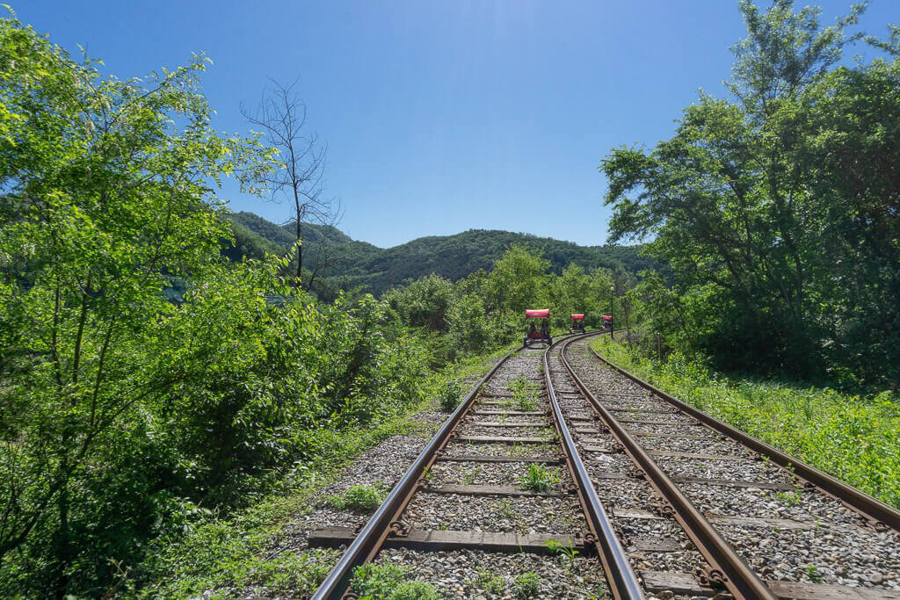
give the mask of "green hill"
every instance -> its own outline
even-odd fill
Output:
[[[320,260],[327,265],[326,273],[335,285],[346,289],[360,287],[377,295],[393,286],[434,273],[454,281],[458,280],[479,269],[487,269],[513,244],[541,251],[557,274],[571,262],[587,269],[599,267],[616,268],[635,273],[643,269],[659,267],[655,261],[639,255],[640,246],[581,246],[570,242],[499,230],[469,230],[455,235],[422,237],[391,248],[382,249],[368,243],[354,240],[334,227],[306,224],[305,229],[304,264],[311,268]],[[294,241],[293,224],[276,225],[248,211],[229,214],[236,237],[235,244],[223,249],[223,253],[234,261],[244,256],[257,257],[277,250],[284,253]]]

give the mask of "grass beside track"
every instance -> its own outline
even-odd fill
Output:
[[[314,510],[312,498],[325,487],[339,479],[341,470],[364,452],[391,436],[412,433],[430,438],[437,428],[413,418],[419,412],[438,409],[441,384],[449,378],[465,380],[464,390],[467,394],[474,383],[487,372],[497,359],[511,350],[511,346],[488,356],[474,357],[453,365],[441,374],[435,374],[429,398],[402,415],[374,427],[341,431],[322,430],[322,435],[329,438],[327,446],[333,451],[312,465],[304,465],[302,477],[293,483],[286,483],[284,491],[228,518],[206,517],[177,539],[161,540],[151,559],[134,573],[123,571],[119,594],[137,598],[195,598],[202,594],[207,599],[243,597],[253,594],[299,596],[312,593],[337,561],[341,553],[330,549],[280,550],[293,520]]]
[[[604,357],[675,397],[834,476],[859,489],[895,507],[900,508],[900,398],[888,392],[869,397],[844,394],[828,388],[809,387],[795,382],[783,382],[731,376],[710,370],[704,365],[677,353],[662,361],[643,358],[622,344],[604,335],[591,345]]]

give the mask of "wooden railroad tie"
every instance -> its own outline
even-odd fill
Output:
[[[685,484],[694,484],[723,487],[731,487],[761,489],[784,491],[792,491],[797,489],[795,485],[783,483],[707,478],[684,476],[675,476],[670,478],[674,483]],[[602,472],[591,472],[591,478],[595,480],[612,480],[640,479],[636,476],[615,471],[606,471]]]
[[[505,422],[499,421],[473,421],[468,423],[473,426],[482,427],[522,427],[539,428],[552,427],[553,424],[545,421],[537,423],[530,422],[512,421]]]
[[[580,536],[561,534],[527,534],[469,531],[424,530],[413,528],[404,536],[391,535],[386,538],[384,547],[393,548],[401,547],[429,551],[468,549],[476,549],[486,551],[516,553],[523,552],[541,554],[551,554],[553,543],[572,548],[582,553],[587,550]],[[356,536],[355,530],[348,527],[329,527],[313,531],[308,538],[308,546],[313,547],[329,547],[336,548],[349,544]]]
[[[551,491],[541,492],[523,489],[511,486],[483,485],[476,485],[442,484],[437,486],[433,486],[429,485],[422,488],[422,492],[436,494],[455,494],[460,495],[483,496],[524,497],[549,497],[560,498],[565,496],[561,491]]]
[[[560,464],[564,463],[564,457],[521,457],[499,456],[482,456],[474,455],[464,455],[452,456],[442,455],[437,458],[437,462],[471,462],[494,463],[532,463],[555,464]]]
[[[804,583],[785,581],[767,581],[766,584],[774,594],[780,598],[799,600],[900,600],[900,592],[875,588],[850,587],[830,584]],[[644,570],[640,574],[648,591],[655,593],[670,591],[677,595],[700,596],[713,596],[720,591],[700,584],[693,574],[683,573],[663,572]]]
[[[546,416],[549,411],[518,411],[512,410],[508,411],[490,410],[475,410],[468,414],[479,416]]]
[[[454,440],[461,442],[494,443],[519,444],[535,444],[554,443],[556,439],[545,437],[518,437],[496,436],[457,436]]]

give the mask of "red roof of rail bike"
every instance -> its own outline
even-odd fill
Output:
[[[578,313],[580,314],[571,314],[571,318],[574,320],[583,320],[585,315],[582,313]]]
[[[605,319],[612,319],[613,317],[609,315],[602,315],[602,318]]]
[[[548,318],[550,313],[550,309],[527,309],[525,312],[525,316],[528,318]]]

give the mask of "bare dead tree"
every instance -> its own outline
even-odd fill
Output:
[[[258,107],[252,112],[241,106],[242,115],[262,136],[262,141],[277,150],[274,170],[262,176],[262,182],[273,202],[293,201],[296,232],[297,269],[296,274],[299,283],[303,264],[304,223],[315,223],[334,226],[340,220],[341,210],[339,202],[323,194],[324,173],[327,145],[319,143],[317,133],[307,131],[307,108],[295,90],[298,81],[286,86],[272,79],[264,91]]]

